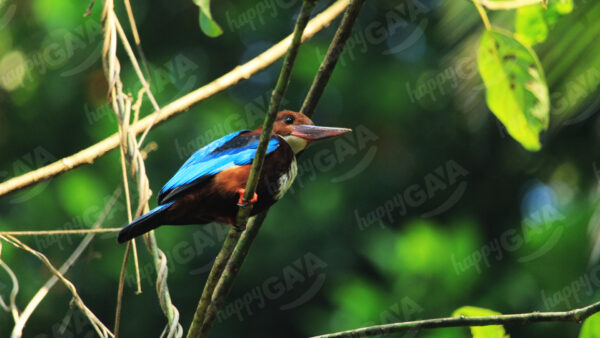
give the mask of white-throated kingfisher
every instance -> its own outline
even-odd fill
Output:
[[[255,156],[262,130],[261,126],[252,131],[246,130],[234,132],[210,143],[194,153],[165,185],[158,195],[158,207],[134,220],[119,232],[118,242],[122,243],[163,225],[204,224],[214,222],[225,222],[234,226],[239,205],[243,204],[243,197],[252,162]],[[273,133],[269,141],[265,159],[255,194],[250,202],[253,206],[251,215],[255,215],[267,209],[282,197],[291,185],[297,173],[296,157],[312,142],[344,134],[351,131],[350,129],[315,126],[309,118],[301,113],[286,110],[278,113],[273,126]]]

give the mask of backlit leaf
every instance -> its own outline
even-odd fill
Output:
[[[200,8],[199,15],[199,20],[200,26],[202,30],[207,36],[212,37],[216,37],[220,36],[223,32],[222,28],[220,27],[212,17],[210,6],[210,0],[194,0],[194,3]]]
[[[474,338],[501,338],[510,337],[506,333],[502,325],[491,325],[489,326],[476,326],[470,327],[471,333]],[[500,315],[502,314],[488,309],[470,306],[464,306],[454,311],[452,315],[454,317],[464,316],[467,317],[478,317],[487,316]]]
[[[579,335],[579,338],[600,338],[600,313],[597,313],[585,320]]]
[[[478,68],[486,87],[486,100],[490,109],[506,128],[509,134],[525,148],[531,151],[536,151],[540,149],[539,133],[543,130],[547,129],[549,121],[549,94],[542,68],[534,52],[509,34],[496,30],[488,30],[483,33],[480,43],[478,54]]]
[[[518,8],[515,23],[515,34],[517,37],[531,46],[535,44],[540,43],[546,40],[548,33],[548,26],[545,21],[544,14],[545,9],[538,5]]]

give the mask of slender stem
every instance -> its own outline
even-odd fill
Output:
[[[365,0],[352,0],[349,5],[329,47],[325,57],[319,68],[318,72],[305,99],[300,112],[310,117],[314,114],[315,109],[333,72],[338,60],[344,49],[346,43],[351,34],[352,29]]]
[[[219,309],[223,306],[226,299],[229,293],[253,242],[257,235],[266,217],[267,212],[263,212],[250,220],[245,231],[242,235],[218,282],[212,297],[212,301],[208,309],[202,330],[203,336],[207,335],[217,317]],[[339,56],[342,52],[346,42],[351,34],[352,28],[365,0],[355,0],[350,3],[338,28],[323,62],[306,99],[303,107],[311,107],[304,110],[311,116],[314,112],[314,108],[318,102],[335,66]]]
[[[131,5],[130,0],[124,0],[124,2],[128,17],[130,25],[138,53],[140,55],[144,69],[147,75],[149,80],[151,80],[151,76],[147,61],[141,45],[141,42],[137,28],[137,26],[133,15],[133,11]]]
[[[212,326],[212,320],[207,321],[206,312],[216,312],[221,308],[213,306],[211,302],[214,298],[213,291],[224,270],[225,266],[238,242],[240,235],[238,229],[245,227],[252,210],[252,204],[248,203],[255,193],[266,154],[268,143],[272,135],[273,125],[283,97],[289,84],[294,63],[297,56],[304,32],[316,3],[316,0],[304,0],[301,10],[296,22],[289,49],[284,59],[283,66],[272,94],[269,107],[263,124],[263,128],[259,142],[246,185],[243,200],[247,204],[239,208],[236,219],[237,229],[231,229],[225,242],[212,268],[205,286],[187,336],[188,338],[205,337]]]
[[[16,322],[11,335],[19,337],[22,335],[22,331],[30,317],[41,302],[59,280],[57,276],[53,276],[46,281],[46,282],[35,294],[21,313],[18,321]],[[94,238],[96,231],[88,233],[69,257],[62,265],[59,270],[60,274],[65,274],[81,255]],[[91,228],[93,229],[84,229],[88,231],[93,230],[98,230],[103,224],[122,193],[122,187],[117,187],[108,203],[106,205],[101,215]],[[0,233],[0,236],[11,236],[11,232]]]
[[[389,334],[407,331],[417,331],[423,329],[445,328],[452,327],[501,325],[512,324],[523,324],[539,322],[550,322],[554,321],[571,322],[576,322],[580,323],[587,318],[600,311],[600,302],[597,302],[585,307],[562,312],[537,312],[479,317],[450,317],[397,323],[373,326],[312,337],[315,338],[329,338],[364,337]]]
[[[240,236],[240,232],[233,229],[231,229],[228,234],[221,249],[216,258],[204,288],[190,327],[187,337],[195,337],[199,336],[206,312],[215,288],[222,272],[237,243]]]
[[[205,337],[208,333],[217,317],[218,311],[222,308],[229,293],[232,287],[236,277],[248,253],[250,248],[256,237],[268,213],[265,211],[250,219],[247,226],[240,239],[219,280],[214,292],[212,300],[208,309],[202,330],[202,336]]]
[[[23,236],[44,236],[67,235],[82,235],[96,233],[110,233],[119,232],[123,228],[92,228],[90,229],[77,229],[55,230],[48,230],[26,231],[0,231],[0,235]]]
[[[127,264],[129,254],[131,246],[131,242],[128,242],[126,246],[121,269],[118,287],[117,302],[115,313],[115,322],[113,332],[116,338],[117,338],[119,334],[120,322],[120,318],[122,306],[122,298],[124,286],[125,272]]]
[[[253,59],[242,65],[237,66],[229,72],[207,84],[162,107],[160,117],[155,120],[156,112],[131,125],[131,132],[137,135],[143,132],[151,125],[155,126],[175,117],[188,110],[191,106],[212,96],[250,77],[269,66],[283,56],[291,43],[291,35],[284,39]],[[101,141],[72,155],[67,156],[48,165],[0,183],[0,196],[15,192],[63,173],[85,164],[90,164],[111,150],[119,146],[120,137],[118,132]],[[336,17],[342,13],[349,0],[338,0],[327,9],[312,19],[307,27],[303,36],[303,41],[312,37],[318,32],[329,25]]]
[[[252,210],[252,204],[247,203],[255,193],[266,154],[268,143],[272,135],[273,125],[277,114],[280,108],[280,104],[289,84],[293,67],[301,42],[301,38],[317,0],[304,0],[301,11],[297,19],[294,31],[292,43],[284,60],[283,65],[274,90],[272,94],[268,111],[264,121],[261,136],[249,175],[243,199],[245,206],[240,207],[237,214],[236,223],[237,227],[243,227],[250,215]]]
[[[534,5],[539,4],[544,5],[544,0],[507,0],[503,1],[485,0],[474,0],[487,8],[493,10],[504,10],[515,9],[521,7]]]
[[[485,10],[481,4],[478,0],[473,0],[473,2],[479,13],[481,17],[486,29],[489,30],[492,28],[490,23],[489,19]]]

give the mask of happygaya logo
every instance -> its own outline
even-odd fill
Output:
[[[467,188],[467,182],[465,178],[469,173],[466,169],[453,160],[449,160],[424,176],[422,181],[411,185],[395,195],[373,210],[361,215],[358,210],[354,211],[357,222],[360,230],[365,230],[375,223],[385,228],[384,221],[389,224],[393,224],[396,216],[404,216],[408,214],[409,209],[418,209],[424,206],[438,201],[442,201],[432,208],[430,207],[420,214],[423,217],[433,217],[444,213],[457,204],[464,194]]]
[[[219,312],[218,317],[219,322],[226,320],[235,315],[240,322],[266,307],[268,303],[284,303],[278,306],[279,310],[285,311],[297,308],[307,303],[316,296],[325,283],[327,263],[311,252],[307,252],[306,254],[287,265],[278,274],[268,277],[259,285],[249,290],[239,297],[232,301]]]
[[[0,182],[3,182],[31,171],[44,166],[57,160],[57,157],[41,146],[38,146],[31,151],[22,155],[21,157],[15,160],[4,170],[0,170]],[[50,181],[46,181],[35,185],[31,188],[15,194],[10,200],[11,203],[21,203],[27,201],[41,193],[48,185]]]
[[[340,174],[330,179],[330,183],[340,183],[351,179],[357,176],[366,170],[374,160],[377,152],[377,148],[376,141],[380,140],[376,134],[364,125],[359,125],[354,128],[352,132],[336,138],[330,142],[321,146],[316,150],[307,154],[303,154],[298,161],[298,173],[293,184],[286,193],[288,195],[294,194],[310,182],[315,181],[319,174],[330,172],[337,168],[347,168]],[[279,181],[267,181],[268,187],[272,191],[279,191]]]

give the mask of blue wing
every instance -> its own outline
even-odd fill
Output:
[[[250,130],[244,130],[232,133],[212,142],[195,152],[182,166],[177,172],[165,185],[160,192],[158,198],[159,204],[167,203],[190,188],[204,182],[211,177],[224,170],[236,166],[250,164],[255,156],[259,141],[260,135],[251,135],[241,136],[239,135]],[[273,136],[268,143],[267,154],[272,152],[279,147],[279,140]]]

